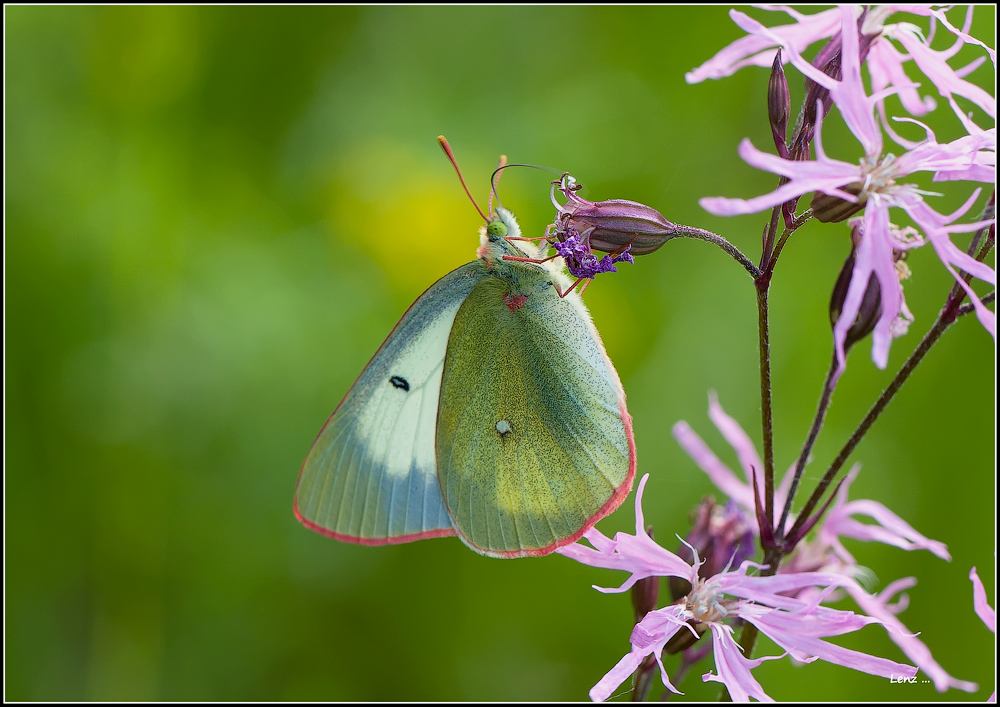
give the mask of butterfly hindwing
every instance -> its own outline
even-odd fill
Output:
[[[454,270],[429,288],[406,312],[320,432],[301,468],[295,499],[295,513],[304,524],[328,536],[363,544],[387,544],[455,534],[441,495],[435,459],[435,431],[442,370],[449,333],[459,307],[483,276],[484,266],[478,260]]]
[[[438,466],[445,501],[458,534],[471,548],[489,556],[512,557],[545,554],[574,540],[620,503],[631,487],[635,461],[631,424],[619,379],[581,301],[574,295],[561,300],[551,286],[533,289],[527,296],[513,294],[508,280],[490,276],[479,282],[457,310],[444,363],[437,437]]]

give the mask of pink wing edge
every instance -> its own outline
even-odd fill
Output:
[[[627,412],[625,393],[616,369],[608,356],[602,340],[592,321],[588,316],[587,321],[608,367],[613,376],[613,382],[617,390],[619,409],[626,433],[629,449],[629,466],[626,478],[600,510],[589,519],[578,532],[567,538],[558,541],[542,548],[533,550],[489,551],[476,546],[462,537],[463,542],[483,555],[494,558],[510,559],[524,557],[536,557],[550,554],[559,548],[576,542],[599,521],[616,510],[630,493],[634,482],[636,466],[636,450],[631,415]],[[452,534],[458,534],[453,528]]]

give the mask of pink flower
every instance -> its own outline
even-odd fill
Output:
[[[774,48],[776,44],[768,38],[753,33],[737,40],[717,53],[714,57],[699,67],[686,74],[685,79],[689,84],[698,83],[707,79],[718,79],[732,74],[746,66],[770,67],[774,59]],[[814,15],[804,15],[788,7],[762,6],[762,9],[784,11],[797,22],[771,28],[772,32],[781,38],[783,45],[794,46],[799,53],[818,40],[831,37],[840,29],[840,12],[836,9],[827,10]],[[745,14],[730,9],[730,16],[739,24],[736,18]]]
[[[973,597],[974,609],[976,613],[990,631],[996,634],[996,612],[989,604],[986,595],[984,586],[979,578],[975,567],[973,567],[969,576],[973,584]],[[994,692],[987,701],[996,703],[996,693]]]
[[[975,567],[973,567],[969,576],[973,584],[974,604],[974,609],[976,613],[991,632],[996,633],[996,611],[989,605],[984,586],[979,578]]]
[[[698,578],[699,560],[691,564],[655,543],[645,532],[641,500],[648,473],[640,482],[636,497],[636,535],[618,533],[612,541],[595,528],[583,535],[594,547],[576,543],[556,551],[589,566],[627,570],[632,575],[617,589],[596,588],[604,592],[624,592],[639,580],[652,576],[679,577],[691,583],[692,590],[677,603],[649,612],[635,627],[630,638],[632,650],[593,687],[589,694],[594,701],[606,700],[652,653],[660,666],[663,683],[670,690],[680,694],[670,681],[660,656],[670,639],[684,630],[697,637],[711,630],[717,674],[707,673],[702,679],[723,682],[734,701],[771,700],[750,672],[763,661],[783,656],[769,656],[752,660],[743,656],[728,622],[738,618],[751,623],[799,662],[822,660],[883,677],[915,677],[916,668],[828,643],[823,638],[854,632],[871,623],[883,623],[874,618],[819,605],[836,587],[856,587],[854,580],[842,574],[807,572],[764,577],[746,574],[749,569],[760,566],[745,561],[737,570],[721,572],[707,579]],[[807,601],[787,595],[814,588],[816,595]]]
[[[904,68],[905,62],[912,61],[936,87],[943,97],[958,95],[970,99],[995,119],[995,98],[979,87],[963,79],[985,61],[985,56],[961,69],[952,69],[947,63],[965,43],[976,44],[984,48],[995,64],[995,51],[968,34],[974,8],[968,7],[964,28],[960,30],[951,24],[942,10],[929,5],[886,5],[870,8],[862,23],[861,34],[874,38],[866,58],[872,81],[873,94],[883,94],[891,85],[899,96],[903,106],[911,115],[923,115],[936,108],[936,101],[929,96],[920,97],[917,86],[907,75]],[[731,10],[730,15],[734,22],[749,33],[718,52],[714,57],[686,75],[688,84],[725,77],[746,66],[769,67],[774,60],[774,47],[794,48],[799,55],[814,42],[836,38],[842,27],[842,11],[835,8],[808,16],[783,6],[760,6],[765,10],[785,12],[794,19],[794,23],[770,27],[768,33],[759,32],[759,24],[740,11]],[[908,22],[887,24],[886,20],[898,11],[930,17],[939,22],[957,37],[953,47],[937,52],[929,47],[931,36],[925,39],[919,28]],[[843,12],[854,16],[859,8],[850,7]],[[900,52],[890,40],[898,42],[907,53]]]
[[[873,332],[873,360],[880,369],[886,367],[894,325],[904,311],[893,251],[918,246],[924,241],[901,243],[894,237],[888,208],[899,207],[919,226],[943,262],[969,296],[981,323],[995,337],[995,316],[955,271],[956,266],[991,284],[997,284],[994,270],[958,249],[951,241],[949,233],[974,231],[989,223],[953,224],[968,211],[979,194],[978,189],[962,208],[945,217],[928,206],[915,185],[898,183],[903,178],[923,170],[952,177],[977,175],[984,176],[995,162],[995,153],[989,150],[989,136],[984,132],[939,145],[928,128],[926,139],[898,157],[883,153],[882,133],[874,112],[877,97],[868,97],[861,78],[857,31],[853,8],[841,8],[842,80],[833,79],[807,62],[790,41],[739,12],[730,13],[745,30],[781,46],[791,62],[811,80],[829,90],[830,96],[865,152],[856,165],[828,158],[823,148],[821,136],[821,111],[817,111],[815,141],[816,161],[792,161],[757,150],[747,138],[740,143],[739,154],[751,166],[784,176],[789,181],[769,194],[747,200],[718,197],[702,198],[699,204],[716,215],[734,215],[760,212],[814,191],[865,206],[862,237],[856,253],[855,268],[840,317],[834,328],[835,345],[841,373],[845,364],[845,336],[854,324],[871,275],[877,278],[881,288],[882,314]],[[860,193],[850,193],[849,186]]]
[[[779,570],[779,575],[816,572],[856,578],[865,574],[841,542],[842,538],[880,542],[907,550],[925,549],[950,562],[951,557],[945,544],[925,537],[881,503],[870,500],[848,500],[849,488],[861,469],[855,465],[838,491],[836,500],[817,529],[814,539],[800,543]],[[932,679],[939,693],[953,687],[971,693],[978,689],[977,684],[953,678],[934,659],[926,645],[902,624],[896,616],[906,607],[905,598],[895,605],[888,604],[899,592],[916,584],[915,578],[905,578],[889,584],[879,595],[870,595],[854,583],[842,587],[865,613],[891,629],[889,636],[917,666]],[[754,508],[752,488],[737,478],[710,450],[685,421],[674,425],[673,432],[682,447],[721,489],[753,514]],[[756,450],[749,438],[736,422],[723,411],[714,394],[710,394],[709,415],[736,452],[748,475],[751,468],[762,469]],[[787,495],[789,472],[775,493],[775,503],[780,509]],[[801,599],[815,598],[820,592],[814,587],[807,587],[796,595]],[[860,517],[871,518],[875,523],[862,523]]]

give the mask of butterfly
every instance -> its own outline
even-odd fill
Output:
[[[454,535],[480,555],[503,558],[545,555],[576,540],[619,505],[631,489],[635,471],[635,443],[622,385],[582,300],[553,262],[543,262],[543,248],[523,238],[513,213],[501,207],[492,208],[492,197],[487,222],[481,229],[477,259],[448,273],[423,293],[405,313],[318,434],[300,470],[294,501],[295,516],[307,527],[339,540],[366,545],[381,545]]]

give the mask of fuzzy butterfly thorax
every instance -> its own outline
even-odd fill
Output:
[[[504,259],[514,257],[519,258],[540,259],[544,256],[545,246],[529,241],[519,240],[521,232],[515,216],[506,209],[498,206],[494,220],[480,228],[480,246],[476,253],[479,258],[493,274],[510,282],[516,291],[510,294],[526,296],[555,286],[564,291],[571,282],[564,274],[556,261],[533,263]]]

